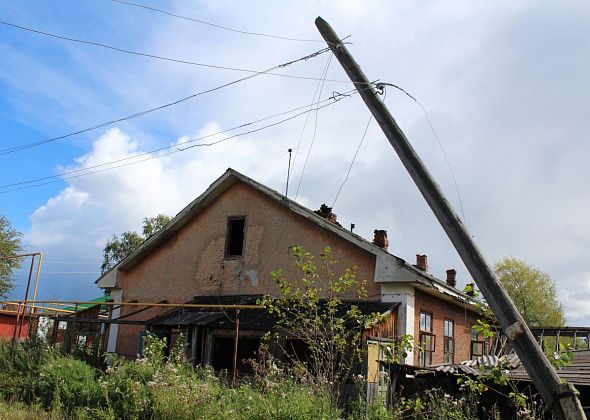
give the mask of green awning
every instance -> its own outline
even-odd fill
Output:
[[[76,305],[63,308],[66,311],[75,311],[79,312],[96,306],[101,303],[111,301],[112,297],[108,295],[105,295],[98,298],[91,300],[86,303]],[[104,306],[100,309],[107,309],[107,305],[102,305]]]

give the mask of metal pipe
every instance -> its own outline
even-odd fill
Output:
[[[0,259],[9,259],[20,258],[30,256],[35,256],[41,254],[38,252],[34,252],[36,253],[17,254],[19,255],[6,256],[0,257]]]
[[[35,308],[35,304],[38,286],[43,257],[43,253],[39,252],[39,259],[37,267],[37,271],[35,281],[33,296],[33,309]]]
[[[236,309],[236,322],[234,343],[233,362],[233,385],[235,386],[237,383],[237,358],[239,334],[239,325],[240,321],[239,317],[240,309]]]
[[[115,306],[119,305],[124,306],[146,306],[159,307],[182,308],[195,308],[240,309],[266,309],[265,305],[244,305],[222,304],[200,304],[178,303],[160,303],[138,302],[107,302],[79,301],[50,301],[40,300],[36,303],[58,305],[62,306],[85,305],[106,305]],[[30,300],[13,300],[11,301],[0,301],[0,304],[5,303],[25,304],[33,302]]]
[[[35,260],[35,255],[33,255],[31,259],[31,264],[25,294],[25,301],[27,301],[30,288],[30,286]],[[24,305],[23,310],[23,317],[21,318],[19,327],[18,332],[18,336],[19,340],[21,338],[22,328],[25,318],[27,305]],[[29,329],[30,327],[30,322],[31,320],[29,316],[29,318]]]

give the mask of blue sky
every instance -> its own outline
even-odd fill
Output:
[[[313,21],[320,14],[342,35],[351,35],[350,49],[369,77],[400,85],[418,98],[427,110],[455,174],[468,227],[490,262],[511,254],[550,274],[555,281],[570,324],[590,324],[590,273],[589,170],[590,46],[590,8],[586,2],[498,2],[487,4],[469,2],[347,1],[276,2],[150,1],[143,4],[228,27],[283,36],[319,40]],[[349,166],[369,116],[359,97],[348,98],[319,112],[311,116],[304,131],[305,117],[207,148],[197,148],[126,167],[13,192],[0,187],[0,211],[24,234],[28,250],[45,253],[39,298],[84,299],[100,295],[93,283],[100,264],[102,247],[111,234],[141,227],[141,218],[163,213],[174,215],[202,191],[229,166],[279,191],[284,189],[289,147],[298,148],[291,185],[301,184],[297,200],[310,208],[331,204]],[[36,142],[141,111],[243,77],[245,73],[160,61],[51,38],[0,24],[0,149]],[[55,175],[142,153],[177,143],[311,103],[319,81],[269,76],[260,76],[158,112],[31,149],[0,156],[2,185]],[[224,66],[260,70],[298,58],[324,47],[321,42],[292,41],[236,33],[107,0],[80,2],[4,1],[0,20],[46,32],[160,56]],[[389,230],[391,252],[411,262],[419,252],[429,255],[432,274],[442,277],[446,268],[458,268],[460,285],[470,279],[459,258],[377,127],[373,123],[334,209],[345,227],[355,222],[356,232],[370,239],[375,228]],[[442,151],[420,107],[400,92],[390,89],[385,101],[457,210],[461,206]],[[327,53],[278,72],[319,79],[329,58]],[[335,60],[329,66],[322,98],[352,88]],[[19,272],[13,297],[22,297],[25,272]],[[313,138],[309,161],[302,169]]]

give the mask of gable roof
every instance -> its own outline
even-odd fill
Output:
[[[206,191],[190,203],[182,210],[162,229],[142,243],[137,249],[95,281],[101,288],[100,281],[110,276],[116,277],[116,270],[128,270],[134,266],[149,253],[174,235],[200,212],[214,201],[234,184],[241,182],[250,186],[264,195],[286,207],[291,211],[305,218],[379,258],[386,259],[411,274],[417,283],[423,286],[434,288],[442,292],[449,293],[454,297],[463,300],[471,300],[465,293],[453,287],[408,263],[403,259],[389,253],[367,240],[342,227],[331,222],[293,200],[270,188],[228,167],[225,173],[212,183]]]

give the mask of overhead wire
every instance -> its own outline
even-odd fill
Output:
[[[189,149],[197,147],[209,147],[229,140],[235,138],[254,133],[284,123],[300,116],[308,112],[314,112],[334,104],[339,101],[333,100],[332,102],[328,102],[311,110],[304,111],[267,125],[226,137],[222,139],[207,143],[200,143],[184,148],[178,148],[179,144],[173,146],[178,149],[154,156],[150,156],[144,159],[139,160],[94,171],[90,171],[70,176],[56,175],[55,177],[60,176],[60,179],[39,183],[32,185],[27,185],[2,191],[0,193],[1,194],[27,189],[33,188],[58,182],[65,180],[71,179],[111,170],[136,164],[178,153],[183,152]],[[136,158],[140,155],[120,159],[119,161]],[[142,153],[141,156],[150,155],[154,151]],[[31,183],[30,181],[22,181],[20,185]],[[157,149],[158,150],[170,149],[170,145],[168,147]],[[210,137],[218,134],[216,133],[204,137]],[[107,163],[96,165],[97,166],[106,165]],[[89,168],[85,168],[87,171]]]
[[[309,118],[310,114],[309,112],[306,116],[297,145],[295,148],[296,149],[292,164],[294,169],[297,159],[299,150],[307,125]],[[322,84],[322,80],[321,76],[323,76],[325,70],[323,69],[321,74],[320,79],[317,84],[309,107],[311,109],[316,100],[316,97],[318,97],[318,93],[321,85]],[[327,60],[326,65],[327,67],[328,62]],[[330,57],[327,58],[330,60]]]
[[[373,119],[373,115],[371,114],[367,123],[360,141],[357,147],[352,160],[350,164],[346,175],[337,192],[331,207],[334,208],[337,200],[340,194],[343,187],[348,180],[355,161],[365,139],[370,125]],[[378,89],[377,88],[377,93],[384,95],[384,102],[386,95],[386,91],[382,83]],[[404,91],[408,96],[413,97],[410,95]]]
[[[114,2],[153,11],[173,17],[206,25],[220,29],[237,33],[256,36],[292,41],[309,42],[325,42],[318,39],[307,39],[283,36],[257,32],[242,30],[198,19],[180,15],[166,11],[162,9],[120,0],[111,0]]]
[[[296,191],[295,200],[297,199],[298,195],[309,158],[312,149],[314,144],[317,132],[318,114],[316,110],[314,129],[308,152],[306,156]],[[325,79],[327,75],[333,54],[330,54],[329,58],[326,64],[322,78],[323,79],[321,83],[319,92],[318,97],[318,101],[321,96],[325,82]]]
[[[123,158],[101,163],[86,167],[64,172],[49,176],[29,180],[0,185],[0,189],[5,188],[33,183],[55,178],[61,178],[65,176],[121,162],[137,158],[192,143],[249,126],[274,118],[308,108],[308,105],[302,106],[278,113],[245,123],[223,130],[212,133],[189,140],[182,141],[182,142],[158,148]],[[337,102],[332,97],[328,97],[319,102],[324,103],[330,101]],[[312,111],[309,109],[308,113]]]
[[[424,106],[417,98],[413,96],[404,89],[397,85],[390,83],[380,82],[375,85],[378,90],[382,85],[382,87],[389,86],[393,87],[401,91],[415,102],[421,109],[424,114],[431,131],[436,139],[444,158],[452,179],[458,198],[462,216],[463,218],[463,222],[467,224],[465,216],[463,204],[461,195],[456,178],[449,159],[441,140],[438,135],[431,121],[429,114]]]
[[[338,190],[336,195],[332,204],[332,208],[334,208],[337,200],[340,194],[343,187],[348,180],[353,166],[362,145],[364,141],[370,125],[374,116],[371,114],[367,123],[360,141],[357,147],[352,160],[350,164],[346,175]]]
[[[463,221],[467,226],[467,221],[466,221],[462,199],[461,195],[456,178],[445,149],[435,129],[425,108],[422,103],[416,100],[416,102],[420,107],[424,113],[429,126],[434,136],[438,143],[443,155],[454,184],[455,188],[458,198],[462,216],[463,217]]]
[[[216,91],[267,73],[273,70],[286,67],[301,61],[304,61],[315,57],[329,51],[329,48],[325,48],[295,60],[290,61],[273,67],[266,70],[207,89],[168,103],[142,111],[123,117],[97,124],[90,127],[66,134],[43,140],[18,146],[8,148],[0,149],[0,156],[39,146],[45,144],[94,130],[125,121],[140,117],[178,104],[202,95]]]
[[[192,61],[173,58],[121,48],[102,43],[59,35],[44,31],[4,21],[0,21],[0,24],[38,34],[66,41],[84,44],[111,50],[122,53],[154,59],[195,66],[223,70],[252,73],[259,73],[260,71],[249,69],[211,64]],[[285,75],[288,77],[291,75]]]
[[[44,259],[43,262],[43,264],[58,264],[77,265],[96,265],[99,263],[95,262],[83,262],[63,261],[48,261]]]
[[[98,42],[69,37],[48,32],[0,20],[0,24],[33,33],[71,42],[85,44],[127,54],[164,61],[207,68],[211,68],[215,69],[250,73],[255,74],[263,73],[267,75],[296,79],[307,80],[318,80],[316,78],[305,76],[276,73],[272,71],[261,71],[257,70],[211,64],[173,58],[121,48]],[[352,83],[348,80],[328,80],[332,82],[343,83]],[[343,40],[347,38],[346,36]]]

